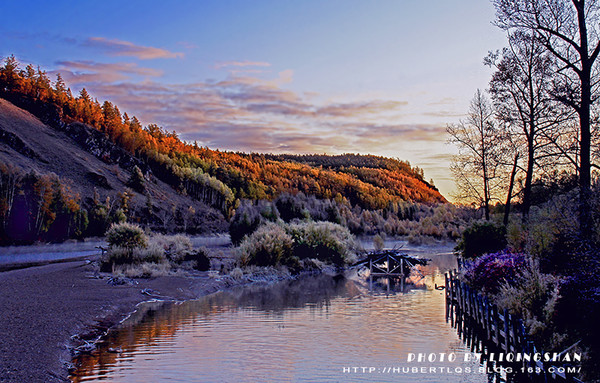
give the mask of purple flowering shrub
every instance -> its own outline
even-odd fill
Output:
[[[527,266],[527,256],[521,253],[513,253],[504,251],[484,255],[471,262],[465,263],[464,277],[468,284],[479,291],[489,295],[494,295],[498,293],[501,286],[505,281],[509,283],[514,282],[518,277],[519,271],[523,269]]]

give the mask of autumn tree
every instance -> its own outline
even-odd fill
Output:
[[[459,152],[453,159],[451,170],[456,180],[458,191],[456,197],[462,200],[471,200],[474,196],[484,210],[485,217],[488,221],[490,217],[490,207],[492,200],[499,197],[502,185],[502,172],[501,159],[503,155],[500,138],[502,133],[497,123],[494,119],[494,111],[489,100],[482,91],[478,90],[472,100],[466,121],[462,121],[457,124],[449,125],[446,130],[450,137],[449,141],[457,145]]]
[[[521,31],[533,33],[538,42],[552,55],[560,66],[553,84],[553,92],[555,97],[576,112],[579,118],[579,212],[580,232],[583,238],[589,238],[592,230],[592,220],[590,210],[591,172],[591,109],[597,95],[597,80],[598,68],[596,64],[600,49],[600,6],[597,0],[555,0],[551,1],[533,0],[493,0],[497,13],[497,25],[508,32]]]
[[[15,90],[19,85],[21,76],[19,74],[18,70],[19,64],[14,55],[4,58],[4,66],[0,70],[0,91],[6,92],[10,92]]]

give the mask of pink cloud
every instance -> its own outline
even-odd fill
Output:
[[[131,42],[115,39],[109,39],[101,37],[89,37],[82,45],[103,50],[108,54],[112,56],[130,56],[143,60],[165,58],[180,58],[184,57],[184,54],[179,52],[172,52],[162,48],[150,47],[136,45]]]
[[[60,72],[66,82],[72,85],[99,83],[112,83],[129,79],[131,75],[135,75],[147,77],[158,77],[162,75],[162,71],[149,68],[140,67],[133,63],[101,63],[90,61],[60,61],[56,63],[59,65],[59,69],[50,73],[56,73]]]

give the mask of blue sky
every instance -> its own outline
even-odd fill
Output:
[[[330,153],[361,152],[400,158],[425,169],[425,173],[447,197],[454,187],[448,168],[453,148],[445,144],[445,125],[459,121],[476,89],[487,87],[491,71],[481,63],[488,51],[502,48],[505,42],[503,33],[491,24],[495,14],[492,5],[485,0],[305,1],[197,1],[142,1],[116,2],[37,1],[3,2],[4,21],[0,25],[0,56],[14,54],[21,62],[39,65],[53,76],[60,71],[75,92],[84,87],[100,100],[110,100],[145,123],[153,122],[180,133],[181,137],[213,148],[261,152]]]

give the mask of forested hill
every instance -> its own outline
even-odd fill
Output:
[[[239,199],[271,199],[282,193],[302,193],[320,198],[334,198],[367,209],[378,209],[388,206],[390,202],[405,201],[433,203],[446,201],[434,187],[423,180],[422,172],[406,162],[374,156],[347,155],[337,156],[315,155],[307,156],[248,154],[218,151],[182,141],[175,132],[170,132],[154,124],[143,126],[136,117],[121,112],[118,106],[108,101],[100,102],[83,89],[75,97],[59,75],[53,83],[44,71],[29,65],[22,69],[13,56],[4,60],[0,72],[0,97],[37,117],[44,125],[66,134],[65,139],[76,141],[78,146],[106,164],[115,164],[122,168],[123,174],[131,179],[127,186],[143,196],[147,191],[144,182],[160,182],[174,189],[178,194],[205,203],[227,216],[236,208]],[[32,129],[12,132],[0,126],[0,142],[14,149],[14,145],[19,145],[19,155],[41,163],[42,159],[29,149],[28,142],[35,133]],[[9,214],[6,201],[9,195],[0,193],[0,214]],[[51,162],[33,168],[38,172],[51,172],[54,165],[62,166]],[[118,162],[112,155],[118,151],[120,159],[130,156],[131,160]],[[91,196],[81,195],[82,201]],[[32,170],[22,165],[25,172]],[[112,145],[111,150],[103,140]],[[19,124],[11,120],[10,125]]]

